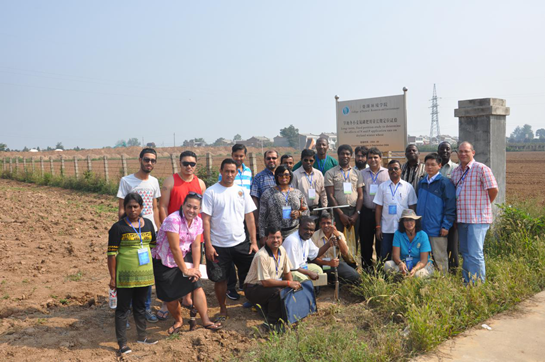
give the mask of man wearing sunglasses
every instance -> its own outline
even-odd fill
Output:
[[[264,159],[265,169],[257,174],[254,178],[252,182],[250,194],[254,202],[257,207],[256,211],[254,212],[255,224],[258,225],[259,207],[260,203],[260,199],[264,191],[272,187],[276,187],[276,183],[274,173],[278,164],[278,152],[275,150],[267,150],[264,155]]]
[[[315,160],[315,151],[308,149],[304,149],[301,154],[302,167],[293,172],[294,181],[292,181],[293,187],[299,189],[305,196],[307,203],[311,212],[316,208],[321,207],[327,207],[328,202],[324,184],[324,177],[320,170],[313,167]]]
[[[159,204],[160,222],[162,223],[165,218],[172,213],[179,210],[185,198],[190,191],[202,195],[206,189],[205,183],[194,174],[196,170],[197,160],[197,155],[191,151],[185,151],[180,154],[180,172],[166,178],[161,189],[162,196]]]
[[[138,193],[143,199],[143,205],[142,216],[150,220],[157,232],[157,225],[160,225],[159,214],[157,203],[157,199],[161,197],[161,192],[157,178],[150,175],[157,161],[157,154],[155,150],[150,148],[144,148],[141,152],[139,157],[140,169],[136,173],[123,177],[120,181],[117,196],[119,200],[118,215],[120,219],[124,213],[124,199],[126,195],[132,192]],[[146,308],[145,316],[147,321],[151,323],[155,323],[159,320],[151,311],[151,285],[148,289],[148,293],[145,304]]]

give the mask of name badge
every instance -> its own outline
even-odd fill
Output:
[[[145,248],[140,248],[142,249],[138,249],[138,255],[139,265],[141,266],[150,263],[150,260],[148,250]]]
[[[300,268],[307,270],[308,270],[308,264],[304,263],[306,264],[302,264]]]
[[[343,182],[343,188],[344,194],[351,194],[352,192],[352,186],[351,182]]]
[[[283,206],[282,209],[282,213],[283,219],[290,219],[291,217],[291,206]]]
[[[388,207],[388,211],[389,215],[397,215],[397,204],[392,204],[394,205],[389,205]]]
[[[457,187],[456,190],[456,198],[458,198],[461,192],[461,187]]]
[[[413,257],[410,256],[405,259],[405,263],[407,267],[407,268],[409,271],[412,270],[413,266],[414,266],[413,263]]]
[[[378,185],[374,184],[371,184],[370,187],[370,194],[371,196],[375,196],[378,190]]]
[[[311,188],[311,189],[308,190],[309,199],[312,200],[316,199],[316,190]]]

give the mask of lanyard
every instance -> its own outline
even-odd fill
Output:
[[[351,169],[348,170],[348,174],[345,174],[344,170],[341,168],[340,170],[343,176],[345,182],[349,182],[350,173]]]
[[[470,169],[469,166],[466,171],[465,171],[460,179],[456,184],[456,188],[461,182],[463,186],[463,182],[466,176],[466,175]]]
[[[409,239],[408,248],[408,256],[411,257],[411,254],[412,248],[414,244],[413,244],[416,238],[416,233],[415,236],[415,238],[414,238],[412,243]],[[407,237],[408,239],[408,234]]]
[[[241,170],[237,169],[237,174],[239,175],[240,179],[240,186],[243,187],[243,172]]]
[[[301,245],[303,257],[303,264],[306,264],[307,258],[306,260],[306,255],[305,250],[306,250],[305,246],[305,242],[304,241],[300,239],[301,241]]]
[[[285,200],[286,206],[289,206],[288,200],[290,192],[289,188],[286,194],[283,193],[278,187],[278,190],[283,194],[281,195],[285,195]]]
[[[279,261],[281,254],[280,250],[276,251],[278,252],[278,259],[274,257],[274,255],[273,253],[273,258],[275,262],[276,274],[277,278],[279,274],[278,267],[279,269]]]
[[[375,184],[378,178],[378,174],[379,174],[381,170],[379,169],[376,174],[374,178],[373,176],[373,172],[371,171],[370,170],[370,175],[372,180],[372,184],[373,183]]]
[[[400,186],[400,183],[398,183],[395,188],[395,190],[392,190],[392,184],[389,185],[390,190],[392,195],[392,200],[395,200],[395,195],[399,186]]]
[[[141,229],[140,218],[139,221],[139,229],[137,232],[136,230],[132,224],[127,217],[126,220],[132,228],[137,235],[139,236],[141,244],[141,248],[143,248],[143,242],[141,233]]]
[[[320,161],[317,157],[317,165],[319,170],[323,173],[324,173],[325,168],[328,157],[328,155],[326,155],[326,158],[320,162]]]
[[[304,174],[306,177],[309,183],[311,189],[312,187],[313,177],[312,172],[310,178],[306,172],[304,172]]]

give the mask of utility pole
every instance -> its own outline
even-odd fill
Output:
[[[431,116],[430,139],[430,143],[432,143],[434,138],[435,138],[436,142],[434,143],[439,143],[440,130],[438,116],[438,105],[437,101],[438,99],[436,91],[436,86],[434,83],[433,94],[431,101],[432,102],[431,109]]]
[[[175,144],[176,146],[175,137],[175,133],[173,133],[174,141],[174,146],[172,147],[176,147]]]

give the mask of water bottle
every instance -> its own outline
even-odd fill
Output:
[[[109,307],[112,309],[116,309],[117,307],[117,293],[116,289],[109,289]]]

